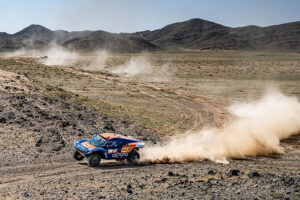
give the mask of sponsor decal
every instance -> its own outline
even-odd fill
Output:
[[[113,154],[117,153],[117,149],[109,149],[108,152],[109,154]]]
[[[144,146],[144,143],[140,142],[138,143],[136,143],[136,147],[141,148],[145,147]]]
[[[130,151],[129,147],[127,146],[123,146],[125,147],[122,147],[121,153],[126,153]]]
[[[128,156],[128,153],[115,153],[117,154],[112,154],[112,156],[113,158],[126,157]]]
[[[95,149],[95,146],[92,145],[87,142],[83,142],[81,145],[89,149]]]

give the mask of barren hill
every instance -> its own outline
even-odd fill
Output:
[[[105,49],[114,52],[137,52],[145,50],[153,50],[157,49],[157,46],[141,38],[123,37],[118,34],[111,33],[103,31],[95,31],[90,34],[86,37],[80,37],[72,39],[62,44],[68,48],[86,50]]]
[[[193,49],[246,49],[253,50],[257,49],[262,50],[266,49],[285,50],[300,49],[300,22],[295,22],[273,26],[266,27],[250,26],[236,28],[232,28],[201,19],[192,19],[187,21],[171,24],[157,30],[134,33],[133,35],[150,41],[159,46],[164,48],[177,47]]]
[[[14,34],[0,33],[0,52],[11,51],[22,49],[39,49],[46,48],[53,43],[65,46],[72,49],[81,50],[87,50],[104,49],[109,50],[113,52],[137,52],[147,50],[153,50],[157,49],[157,46],[141,38],[133,38],[123,37],[118,34],[111,33],[103,31],[80,31],[70,32],[62,30],[52,31],[42,26],[38,25],[30,25],[30,26]]]
[[[40,25],[31,25],[14,34],[0,33],[0,51],[11,51],[24,48],[29,49],[37,49],[44,48],[48,47],[51,42],[55,42],[59,44],[68,40],[72,39],[76,37],[83,37],[88,35],[91,31],[86,31],[70,32],[58,30],[59,31],[52,31]]]
[[[193,19],[188,21],[171,24],[166,26],[161,29],[156,30],[143,34],[142,37],[150,41],[159,46],[166,47],[174,47],[199,48],[205,46],[205,43],[211,43],[213,39],[215,42],[220,38],[225,35],[229,32],[230,28],[211,22],[199,19]],[[222,47],[221,45],[217,47]]]
[[[249,26],[234,28],[228,27],[212,22],[200,19],[192,19],[187,21],[170,24],[160,29],[149,31],[150,30],[133,33],[122,33],[118,34],[102,31],[86,31],[70,32],[62,30],[52,31],[40,25],[32,25],[14,34],[8,34],[0,31],[0,51],[11,51],[23,48],[39,49],[48,47],[53,42],[72,49],[89,51],[99,49],[105,49],[114,52],[132,52],[151,51],[161,49],[173,49],[171,48],[186,49],[205,50],[210,49],[214,50],[218,49],[233,50],[300,50],[300,21],[265,27]]]

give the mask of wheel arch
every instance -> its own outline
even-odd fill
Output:
[[[95,151],[97,152],[93,152],[90,154],[85,155],[87,156],[97,154],[99,154],[101,158],[101,159],[105,159],[104,152],[102,151]]]

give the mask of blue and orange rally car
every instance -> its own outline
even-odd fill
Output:
[[[140,141],[133,137],[127,137],[119,135],[112,133],[104,133],[87,140],[83,139],[79,140],[74,143],[73,158],[79,161],[87,157],[87,162],[90,167],[95,167],[99,166],[101,159],[110,159],[123,160],[127,159],[129,162],[133,163],[137,162],[140,158],[140,156],[138,152],[139,148],[144,148],[144,143]]]

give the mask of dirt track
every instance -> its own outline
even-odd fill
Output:
[[[168,164],[142,165],[128,165],[127,163],[107,162],[103,163],[99,168],[93,169],[88,167],[85,162],[68,162],[4,167],[0,169],[1,182],[0,187],[0,192],[3,198],[13,199],[18,198],[28,198],[33,199],[48,198],[52,199],[63,198],[81,199],[92,198],[115,199],[155,199],[159,198],[168,199],[202,199],[206,198],[213,199],[227,199],[280,198],[299,199],[300,195],[300,177],[299,179],[300,170],[298,166],[300,166],[299,151],[295,151],[279,156],[275,156],[271,158],[251,158],[240,160],[232,160],[230,164],[226,165],[213,163],[209,161],[205,161],[194,163]]]

